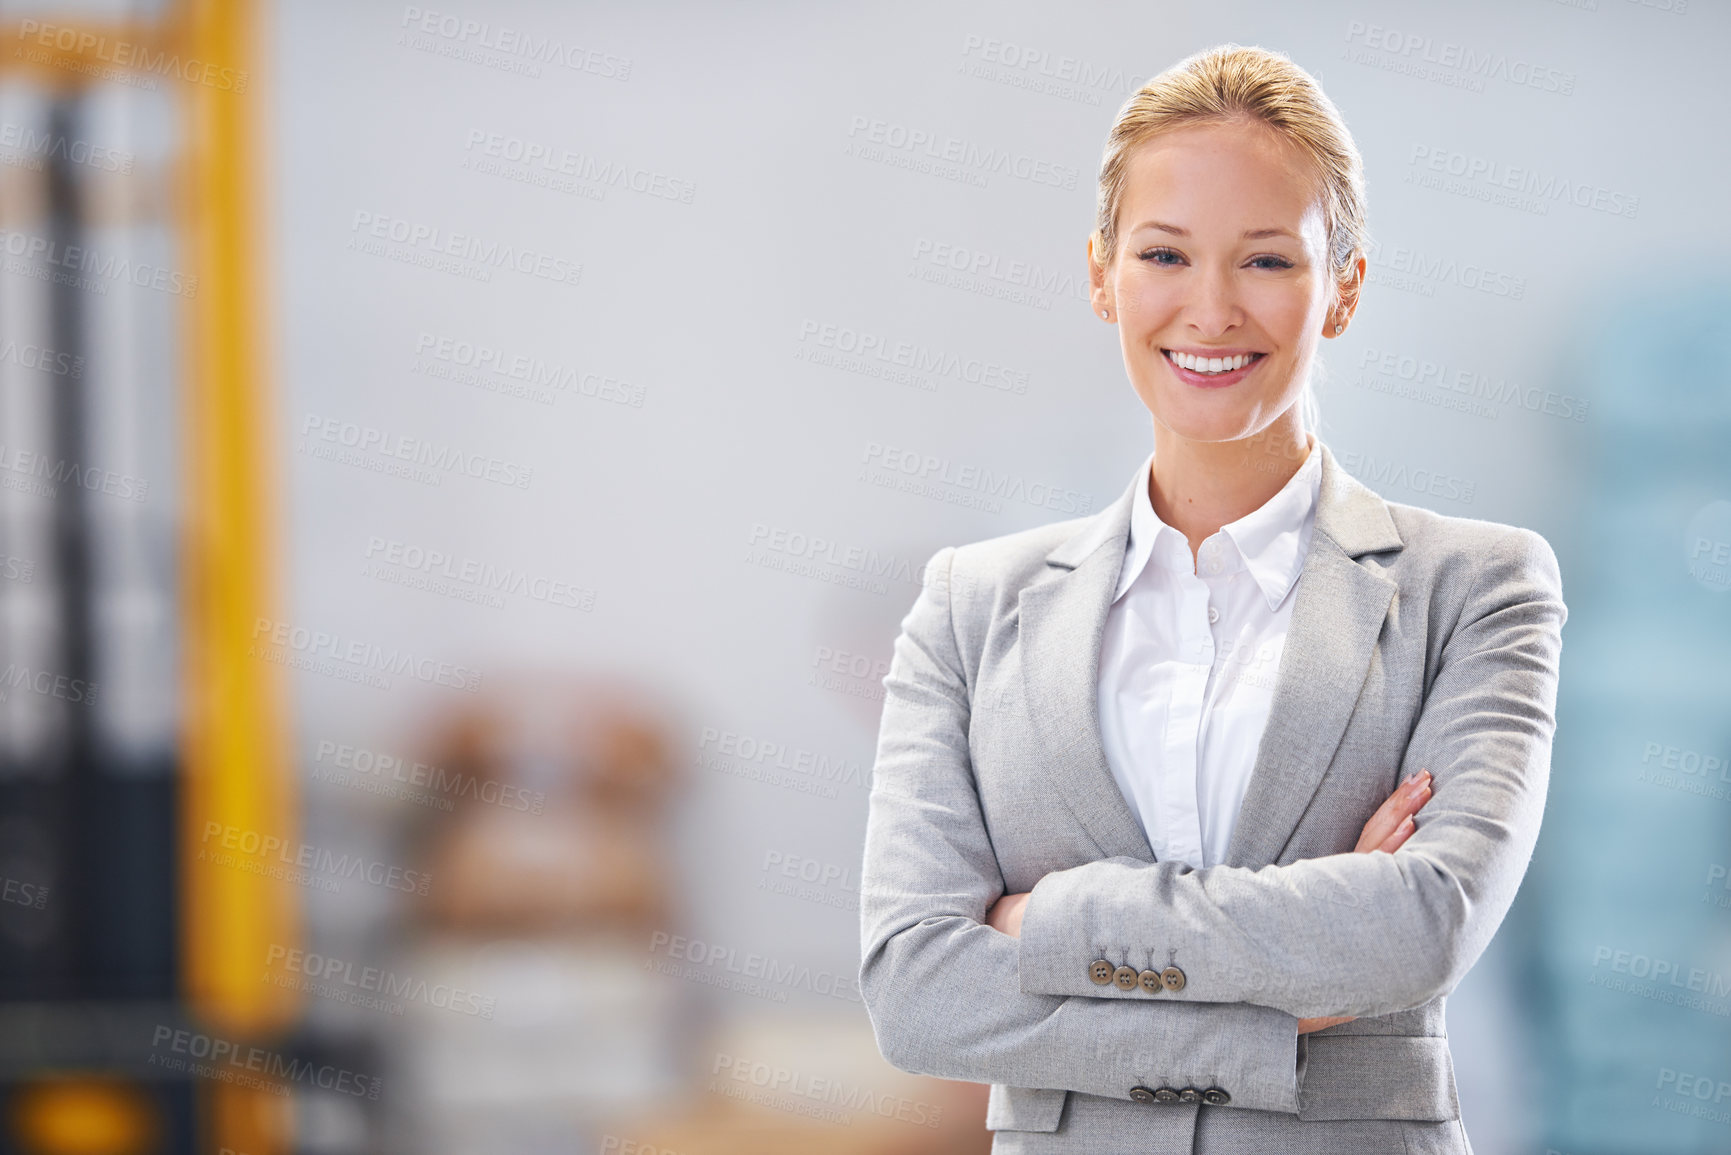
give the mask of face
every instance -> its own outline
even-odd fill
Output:
[[[1353,300],[1343,300],[1327,266],[1325,225],[1320,189],[1295,148],[1260,123],[1187,127],[1155,137],[1132,154],[1118,214],[1119,246],[1103,268],[1090,249],[1094,312],[1106,309],[1119,330],[1126,369],[1135,390],[1158,424],[1187,439],[1213,443],[1258,435],[1279,420],[1297,423],[1296,407],[1319,339],[1349,318]],[[1185,356],[1246,362],[1241,368],[1215,373]]]

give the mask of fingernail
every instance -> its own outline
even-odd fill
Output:
[[[1406,776],[1406,777],[1402,782],[1402,786],[1410,785],[1418,776],[1419,772],[1413,772]]]

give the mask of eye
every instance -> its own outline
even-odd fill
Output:
[[[1162,266],[1173,266],[1184,262],[1183,255],[1168,247],[1155,247],[1138,253],[1138,257],[1146,262]],[[1281,270],[1293,268],[1293,262],[1277,254],[1264,254],[1251,259],[1251,267],[1267,270]]]

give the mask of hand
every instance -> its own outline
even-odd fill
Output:
[[[1422,769],[1394,791],[1365,825],[1355,848],[1355,853],[1392,852],[1405,842],[1415,828],[1413,816],[1429,799],[1431,792],[1431,774]],[[1299,1019],[1298,1033],[1303,1034],[1352,1021],[1355,1015]]]
[[[1030,896],[1029,892],[1003,895],[988,911],[987,924],[1012,937],[1018,938],[1024,910]]]
[[[1429,800],[1431,793],[1431,774],[1422,768],[1399,786],[1365,824],[1355,848],[1355,853],[1386,852],[1391,853],[1407,840],[1415,828],[1412,816]]]

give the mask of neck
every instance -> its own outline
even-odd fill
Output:
[[[1289,410],[1263,431],[1249,438],[1219,442],[1192,441],[1154,420],[1155,447],[1149,486],[1151,503],[1160,520],[1185,535],[1194,558],[1202,542],[1225,526],[1260,508],[1290,480],[1306,460],[1311,447],[1295,410]]]

